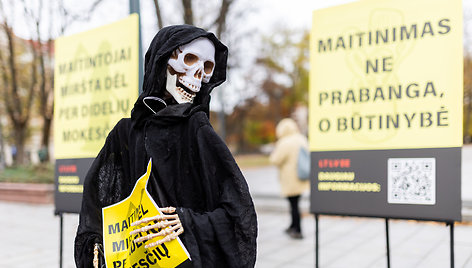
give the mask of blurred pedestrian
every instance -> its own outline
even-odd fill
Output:
[[[280,121],[276,128],[276,135],[278,140],[274,150],[270,156],[270,161],[278,167],[279,173],[279,179],[281,187],[281,194],[289,200],[291,215],[291,224],[285,231],[289,236],[295,239],[302,239],[300,210],[299,209],[299,201],[301,194],[309,188],[309,180],[302,181],[298,176],[297,169],[298,157],[301,147],[308,149],[308,142],[306,137],[302,135],[295,121],[289,118],[287,118]]]
[[[14,164],[15,163],[17,162],[17,147],[14,145],[12,145],[11,149],[11,153]]]

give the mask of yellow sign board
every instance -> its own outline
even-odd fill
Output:
[[[95,157],[104,143],[109,132],[120,118],[128,117],[138,94],[138,73],[139,51],[138,42],[139,38],[138,23],[138,14],[133,14],[127,18],[117,22],[82,33],[60,38],[55,41],[54,126],[54,135],[55,155],[56,159],[81,158]]]
[[[103,219],[103,232],[105,260],[107,267],[118,267],[122,268],[129,267],[176,267],[189,259],[189,254],[179,238],[173,240],[149,249],[145,249],[145,243],[152,243],[164,237],[157,237],[145,242],[134,243],[135,239],[141,237],[140,233],[133,235],[129,235],[132,230],[131,223],[147,217],[162,215],[154,201],[151,197],[146,188],[151,171],[152,161],[150,160],[147,167],[147,171],[137,182],[130,196],[120,202],[102,209]],[[155,224],[153,221],[147,225]],[[134,229],[143,227],[144,226],[138,226]]]
[[[462,0],[379,0],[377,1],[361,1],[336,7],[314,11],[310,45],[310,87],[309,100],[310,106],[309,127],[311,151],[367,150],[458,147],[462,146],[463,55],[462,32]]]

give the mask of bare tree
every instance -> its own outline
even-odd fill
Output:
[[[235,1],[233,0],[223,0],[221,4],[220,10],[217,18],[215,21],[214,25],[216,25],[217,29],[216,33],[217,37],[221,39],[223,33],[225,32],[226,28],[227,19],[231,4]]]
[[[464,75],[464,94],[463,104],[464,110],[464,120],[463,135],[464,143],[471,143],[472,139],[471,126],[472,102],[472,58],[467,52],[464,56]]]
[[[0,171],[4,170],[5,166],[5,155],[4,146],[3,125],[0,119]]]
[[[31,33],[31,48],[36,57],[37,68],[39,73],[38,78],[38,88],[37,92],[38,102],[38,114],[42,117],[43,125],[41,131],[41,149],[43,153],[43,161],[49,161],[49,147],[54,108],[53,92],[54,86],[53,54],[54,46],[54,40],[61,35],[75,22],[89,20],[94,11],[103,0],[95,0],[88,9],[84,12],[77,11],[73,12],[66,7],[63,0],[50,2],[48,6],[44,5],[42,0],[36,1],[32,3],[22,0],[25,20],[30,25]],[[48,30],[44,31],[46,24]],[[59,18],[56,22],[53,18]],[[48,16],[43,16],[45,12]]]
[[[231,4],[235,1],[231,0],[223,0],[221,4],[220,10],[217,18],[214,24],[216,27],[216,34],[219,39],[221,39],[224,32],[225,32],[228,14]],[[224,102],[224,95],[221,90],[218,95],[218,100],[220,104],[221,108],[220,112],[218,114],[218,118],[220,134],[221,137],[224,141],[226,138],[226,117],[224,107],[225,107]]]
[[[38,79],[39,81],[37,94],[39,107],[39,114],[42,118],[43,122],[43,126],[41,130],[41,148],[44,153],[44,158],[41,160],[48,161],[49,159],[49,154],[48,152],[51,128],[53,116],[53,74],[52,57],[53,41],[51,38],[51,34],[48,34],[48,40],[44,43],[41,39],[41,26],[43,22],[43,1],[41,0],[37,2],[37,8],[36,13],[33,9],[32,5],[29,5],[23,0],[23,4],[24,16],[29,20],[31,27],[31,49],[36,56],[37,60],[37,68],[39,72]],[[52,5],[49,10],[48,14],[52,16]],[[50,22],[49,28],[50,32],[52,28]]]
[[[30,118],[31,108],[33,101],[35,87],[37,86],[37,70],[36,66],[37,58],[37,54],[34,49],[30,51],[32,58],[30,61],[20,61],[18,56],[28,52],[26,48],[21,46],[22,44],[14,34],[11,26],[5,12],[3,2],[0,2],[1,22],[1,29],[6,39],[6,51],[0,50],[0,67],[2,72],[3,88],[3,98],[8,117],[13,129],[16,152],[15,162],[18,164],[25,164],[25,143],[27,136],[28,123]],[[29,79],[23,79],[26,73]],[[22,49],[26,51],[19,51]]]
[[[464,15],[464,44],[463,75],[463,107],[464,111],[463,134],[463,141],[468,144],[472,142],[472,132],[471,134],[472,122],[471,118],[472,116],[472,58],[470,46],[471,43],[470,26],[472,19],[472,13],[466,12]]]

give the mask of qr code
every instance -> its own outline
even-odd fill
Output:
[[[390,158],[388,161],[388,203],[407,204],[413,204],[434,205],[436,200],[436,179],[435,158]]]

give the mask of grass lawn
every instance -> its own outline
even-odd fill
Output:
[[[235,155],[235,159],[238,165],[241,169],[248,168],[252,168],[271,165],[269,161],[269,157],[268,155],[258,154],[245,154],[241,155]]]
[[[32,183],[54,183],[54,164],[48,162],[48,164],[11,167],[7,167],[2,171],[0,171],[0,182]],[[236,155],[235,157],[236,161],[241,169],[248,168],[252,168],[270,165],[268,156],[261,154],[246,154],[242,155]]]
[[[0,182],[30,183],[54,183],[54,165],[51,163],[47,164],[26,166],[7,167],[2,171],[0,171]]]

